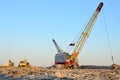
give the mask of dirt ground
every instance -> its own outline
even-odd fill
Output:
[[[120,80],[120,70],[104,69],[56,69],[52,68],[51,70],[51,68],[37,67],[34,66],[30,67],[18,68],[20,67],[2,67],[1,65],[0,70],[0,80]]]

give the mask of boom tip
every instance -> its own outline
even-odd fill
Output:
[[[101,1],[96,10],[96,11],[100,12],[101,9],[103,5],[103,1],[102,3]]]

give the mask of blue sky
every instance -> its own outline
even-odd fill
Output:
[[[99,15],[91,33],[87,41],[78,58],[79,60],[80,65],[110,65],[112,64],[110,52],[108,44],[107,33],[106,33],[104,17],[103,16],[105,16],[106,21],[110,39],[111,45],[112,50],[115,62],[116,63],[120,64],[120,49],[119,51],[120,45],[120,19],[120,13],[119,8],[120,10],[119,0],[114,1],[110,0],[91,0],[87,1],[75,0],[1,0],[0,3],[0,57],[0,65],[6,64],[9,59],[10,59],[16,64],[14,65],[18,65],[19,61],[26,59],[33,65],[42,66],[49,66],[53,64],[54,64],[54,57],[57,52],[52,41],[53,37],[55,39],[61,48],[65,51],[72,52],[72,48],[68,48],[68,44],[74,40],[72,39],[76,39],[80,36],[83,29],[88,22],[93,13],[100,2],[103,2],[104,4],[103,8]],[[103,14],[104,11],[104,15]]]

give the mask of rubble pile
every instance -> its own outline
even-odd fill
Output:
[[[61,69],[63,70],[57,69],[52,69],[41,67],[34,67],[36,66],[32,67],[34,66],[30,67],[18,67],[12,66],[14,67],[0,67],[0,80],[42,80],[46,79],[47,80],[120,80],[120,70],[103,69]]]

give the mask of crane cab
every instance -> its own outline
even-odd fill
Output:
[[[61,53],[57,53],[55,56],[55,64],[65,64],[67,60],[69,57],[69,53],[63,52]]]

